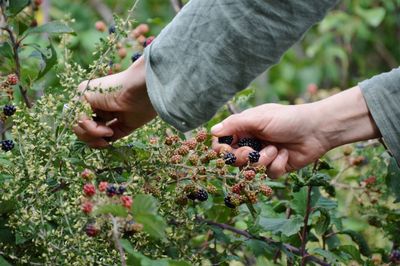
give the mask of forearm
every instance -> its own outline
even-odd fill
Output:
[[[357,86],[315,103],[311,104],[315,118],[312,122],[321,140],[327,148],[327,150],[349,143],[380,137],[380,133],[369,111],[368,107],[359,87]]]

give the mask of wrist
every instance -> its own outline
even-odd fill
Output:
[[[349,143],[376,138],[380,136],[379,131],[368,109],[367,105],[359,87],[357,86],[318,102],[312,104],[313,108],[313,112],[316,116],[315,122],[317,135],[327,150]]]

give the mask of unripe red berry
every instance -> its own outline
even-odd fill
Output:
[[[86,180],[92,180],[95,176],[94,172],[88,169],[84,169],[81,173],[81,177]]]
[[[242,188],[241,184],[240,183],[236,183],[238,184],[233,185],[231,189],[232,192],[236,194],[241,194]]]
[[[108,182],[101,181],[103,182],[100,182],[98,186],[99,190],[99,191],[103,192],[106,191],[106,190],[108,186]]]
[[[98,21],[95,23],[95,27],[98,31],[103,32],[107,29],[107,28],[106,24],[102,21]]]
[[[188,154],[190,149],[189,148],[188,146],[184,145],[182,145],[182,146],[178,148],[177,152],[178,154],[183,156]]]
[[[127,54],[127,50],[123,47],[119,49],[118,50],[118,56],[122,59],[124,59],[125,58]]]
[[[90,202],[84,202],[81,207],[82,211],[86,214],[88,214],[92,212],[93,208],[93,204]]]
[[[196,140],[199,142],[204,142],[207,138],[207,132],[204,130],[202,130],[198,132],[196,136]]]
[[[99,231],[100,231],[98,227],[93,223],[91,223],[86,225],[85,230],[86,234],[91,237],[96,237],[94,236],[98,235]]]
[[[194,139],[189,139],[191,140],[187,140],[183,142],[183,145],[185,145],[189,147],[189,149],[193,150],[194,149],[195,149],[197,145],[197,141]]]
[[[120,197],[123,206],[129,209],[131,208],[133,201],[131,197],[129,196],[121,196],[121,199]]]
[[[266,185],[260,185],[259,190],[261,193],[267,197],[271,197],[273,193],[273,192],[272,188]]]
[[[9,76],[8,74],[7,81],[10,85],[16,85],[19,81],[18,76],[15,74],[10,74]]]
[[[209,160],[212,160],[217,158],[218,156],[217,152],[213,151],[215,150],[211,150],[207,152],[207,155],[206,155]]]
[[[243,172],[243,176],[244,176],[246,180],[250,181],[253,180],[256,174],[254,170],[247,170]]]
[[[178,154],[176,154],[172,156],[170,160],[171,163],[176,164],[180,163],[182,160],[182,156]]]
[[[83,190],[85,195],[89,197],[91,197],[95,194],[96,190],[94,185],[90,183],[88,183],[84,185]]]

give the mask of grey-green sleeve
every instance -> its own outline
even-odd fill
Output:
[[[191,0],[145,51],[146,67],[146,82],[150,99],[155,109],[162,119],[183,132],[197,127],[211,118],[222,105],[239,91],[243,89],[256,77],[272,65],[277,63],[284,52],[292,46],[314,24],[322,19],[328,10],[336,4],[337,0],[287,0],[283,1],[271,0]]]
[[[370,112],[376,124],[380,131],[385,142],[399,165],[400,165],[400,67],[387,73],[383,73],[365,81],[359,83],[362,92]]]

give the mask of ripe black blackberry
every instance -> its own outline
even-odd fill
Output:
[[[3,111],[4,115],[8,116],[12,116],[16,111],[16,107],[13,105],[6,105],[3,107]]]
[[[224,200],[225,205],[229,208],[232,208],[233,209],[237,207],[232,203],[231,198],[231,196],[229,195],[225,197]]]
[[[112,34],[116,32],[116,28],[113,24],[112,26],[110,26],[108,30],[109,30],[109,34]]]
[[[141,57],[141,53],[134,53],[136,54],[132,55],[131,59],[132,63],[133,63]]]
[[[250,163],[256,163],[258,162],[260,157],[260,153],[257,151],[253,151],[249,153],[248,158]]]
[[[224,155],[224,158],[225,164],[233,165],[236,161],[236,156],[232,153],[228,153]]]
[[[120,195],[124,194],[125,190],[126,192],[126,187],[122,186],[119,186],[119,187],[116,193],[118,195]]]
[[[110,184],[107,186],[106,193],[108,197],[112,197],[117,193],[117,189],[116,186],[112,185],[114,184]]]
[[[14,142],[11,140],[4,140],[1,142],[1,146],[2,150],[8,152],[6,151],[11,151],[14,147]]]
[[[392,250],[390,257],[391,262],[395,263],[397,263],[395,264],[400,263],[400,250],[396,249]]]
[[[194,201],[195,200],[197,199],[197,193],[195,192],[191,192],[187,194],[187,198]]]
[[[252,138],[242,138],[244,139],[240,139],[238,143],[238,146],[241,147],[247,146],[252,148],[256,151],[260,151],[262,149],[262,145],[260,141],[256,139]]]
[[[205,202],[208,198],[208,194],[207,191],[203,189],[199,189],[196,194],[196,199],[203,202],[204,200]]]
[[[233,141],[233,136],[222,136],[224,137],[219,137],[218,140],[219,143],[222,144],[226,144],[231,145]]]

